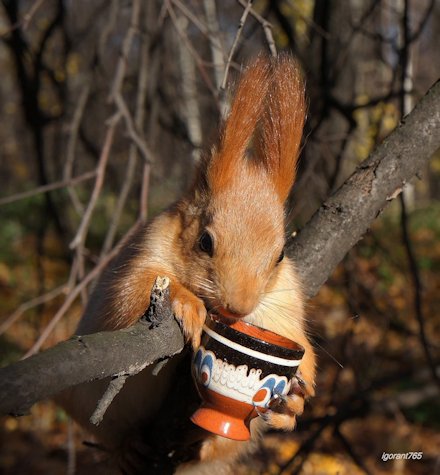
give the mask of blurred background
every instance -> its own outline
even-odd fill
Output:
[[[1,0],[0,5],[0,366],[66,339],[74,332],[93,280],[114,253],[115,246],[137,222],[149,219],[175,200],[190,183],[195,164],[213,140],[232,85],[243,64],[261,51],[289,51],[299,59],[306,77],[309,108],[298,181],[290,198],[289,231],[298,230],[413,107],[440,75],[440,2],[433,0],[256,0],[251,4],[244,0],[93,0]],[[440,360],[439,278],[440,258],[440,153],[436,152],[426,168],[381,215],[308,306],[309,330],[319,357],[317,392],[293,434],[270,433],[256,454],[236,469],[239,474],[300,474],[440,474],[440,414],[439,381],[434,369]],[[81,443],[88,438],[54,403],[36,404],[30,416],[0,420],[0,473],[99,473],[99,453]],[[420,460],[382,460],[383,453],[424,452]]]

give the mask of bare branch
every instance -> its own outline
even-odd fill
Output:
[[[132,7],[130,25],[124,38],[120,57],[118,63],[112,87],[108,100],[110,102],[114,102],[116,94],[120,92],[125,75],[128,55],[135,35],[139,30],[139,21],[141,6],[141,0],[133,0]]]
[[[128,133],[133,142],[135,143],[139,150],[145,162],[150,164],[155,161],[153,152],[152,152],[143,138],[139,134],[136,128],[127,106],[121,94],[117,92],[114,97],[118,109],[122,115],[126,124]]]
[[[0,369],[0,414],[11,414],[18,415],[26,413],[33,404],[39,400],[50,397],[71,386],[86,381],[91,381],[117,375],[136,374],[157,359],[170,357],[180,352],[183,347],[183,336],[177,321],[172,317],[168,292],[157,298],[156,292],[151,292],[155,302],[154,312],[159,318],[159,324],[153,328],[143,319],[128,329],[111,332],[104,332],[83,336],[76,336],[37,355],[4,368]]]
[[[333,194],[293,241],[289,248],[289,254],[300,265],[299,270],[308,296],[315,294],[345,253],[353,246],[377,215],[389,201],[393,192],[412,177],[440,146],[440,82],[439,80],[400,125],[355,172],[337,192]],[[93,368],[93,374],[88,373],[91,369],[89,351],[105,351],[106,357],[100,358],[101,364],[111,371],[104,374],[124,374],[131,365],[138,360],[139,348],[135,350],[139,329],[136,325],[130,329],[95,334],[70,340],[62,345],[67,345],[67,351],[61,345],[40,354],[37,369],[26,360],[0,370],[2,385],[0,389],[0,408],[5,412],[20,412],[20,408],[29,407],[22,401],[33,401],[50,395],[69,385],[92,380],[101,372],[103,368]],[[82,282],[78,284],[28,355],[38,350],[51,330],[85,285],[98,275],[117,251],[116,248],[104,258]],[[148,338],[143,334],[141,338],[140,351],[148,351],[148,361],[154,361],[164,353],[153,351],[159,343]],[[169,347],[169,341],[179,334],[182,339],[181,330],[175,322],[161,337],[161,344]],[[181,338],[173,350],[182,348],[183,342]],[[53,368],[53,361],[60,361],[62,365]],[[133,352],[127,351],[127,346],[132,344]],[[119,334],[128,336],[120,339]],[[23,400],[22,391],[27,395]],[[67,382],[65,375],[70,375]]]
[[[109,119],[107,133],[104,142],[104,144],[96,172],[96,179],[94,189],[87,208],[75,237],[70,245],[70,249],[75,249],[83,245],[91,218],[99,196],[102,188],[106,166],[108,161],[116,127],[122,115],[119,112]]]
[[[8,317],[5,320],[0,326],[0,336],[4,333],[27,311],[35,307],[43,304],[49,301],[54,299],[62,293],[67,294],[70,288],[69,285],[64,284],[60,286],[34,298],[22,304]]]
[[[437,374],[436,366],[432,355],[429,348],[429,340],[426,334],[425,322],[423,308],[421,279],[417,260],[410,235],[407,211],[405,188],[399,197],[401,209],[401,222],[402,238],[411,274],[411,278],[414,290],[414,309],[419,328],[420,341],[434,381],[440,386],[440,378]],[[402,44],[400,48],[401,86],[400,108],[401,116],[405,115],[410,112],[413,106],[413,97],[407,92],[413,88],[412,68],[413,70],[410,30],[410,13],[409,0],[404,0],[403,5],[401,19],[401,40]]]
[[[148,205],[147,207],[148,199],[149,188],[150,176],[151,168],[149,164],[144,164],[144,167],[142,177],[142,183],[140,197],[140,205],[139,218],[141,222],[146,222],[148,214]]]
[[[106,21],[103,27],[99,38],[98,49],[100,56],[103,57],[105,48],[107,46],[109,37],[112,31],[115,27],[118,17],[120,5],[120,0],[111,0],[107,22]]]
[[[4,205],[40,194],[70,186],[78,184],[91,179],[96,176],[96,171],[91,171],[83,174],[74,178],[69,179],[56,182],[41,186],[28,191],[19,193],[6,197],[0,199],[0,205]]]
[[[127,166],[122,188],[118,198],[101,252],[101,256],[107,253],[113,244],[117,229],[129,192],[132,186],[138,157],[138,148],[133,142],[130,146]],[[127,119],[127,127],[131,126],[133,130],[135,125],[138,131],[143,131],[145,112],[145,102],[149,73],[149,50],[150,42],[146,35],[142,35],[141,47],[139,50],[139,66],[135,116],[134,124],[130,116]],[[150,150],[145,141],[141,138],[141,143],[149,154],[146,159],[144,154],[145,164],[143,165],[150,168],[151,162],[154,158]],[[145,19],[147,22],[149,12],[147,7],[145,13]],[[145,197],[145,206],[148,200]]]
[[[220,29],[217,14],[216,4],[214,0],[203,0],[203,4],[208,26],[211,54],[213,62],[215,83],[218,91],[221,87],[222,82],[221,78],[224,67],[224,52],[220,36]]]
[[[209,30],[207,25],[202,21],[194,14],[179,0],[172,0],[172,2],[188,19],[188,20],[192,22],[207,39],[211,41]]]
[[[275,43],[272,32],[272,24],[259,14],[251,7],[250,13],[261,25],[265,34],[266,40],[268,44],[272,56],[275,57],[277,56],[277,52]],[[247,0],[237,0],[243,8],[247,7]]]
[[[440,79],[433,86],[409,115],[404,118],[401,125],[390,134],[368,159],[361,163],[351,177],[325,202],[308,223],[291,242],[288,247],[289,254],[297,264],[303,286],[309,297],[314,296],[336,266],[367,230],[370,225],[400,188],[414,176],[440,147]]]
[[[182,29],[180,25],[177,17],[172,5],[171,6],[170,0],[166,0],[164,4],[172,22],[178,34],[187,46],[189,50],[193,56],[202,78],[215,99],[217,96],[217,92],[205,68],[205,64],[210,64],[203,61],[192,44],[188,37]]]
[[[251,9],[252,5],[252,0],[248,0],[247,4],[240,19],[236,34],[234,38],[233,43],[230,49],[225,69],[222,83],[221,84],[221,89],[225,89],[232,58],[234,54],[244,27],[246,21]]]
[[[102,397],[98,402],[97,406],[90,418],[90,422],[95,425],[99,425],[103,418],[105,413],[116,396],[122,389],[129,375],[125,374],[113,378],[110,382],[108,387],[106,391]]]
[[[117,253],[120,247],[129,238],[131,234],[137,227],[139,223],[136,223],[114,248],[114,249],[101,259],[94,269],[87,274],[81,282],[77,284],[75,288],[70,292],[62,306],[54,316],[31,349],[26,353],[25,358],[37,352],[41,347],[57,324],[71,306],[79,294],[97,277],[98,277],[105,267]]]
[[[72,176],[73,166],[75,158],[75,151],[79,128],[90,92],[90,85],[88,81],[83,88],[79,98],[77,106],[75,110],[69,130],[69,136],[66,154],[66,161],[64,167],[63,174],[64,180],[70,180]],[[76,212],[80,215],[85,211],[75,191],[70,185],[67,189]]]
[[[26,13],[24,14],[22,19],[10,27],[5,31],[0,33],[0,38],[1,38],[9,34],[14,30],[20,28],[25,31],[29,26],[29,25],[37,11],[46,0],[36,0]]]
[[[192,153],[192,157],[195,164],[200,160],[202,139],[202,129],[200,109],[200,101],[198,96],[199,92],[196,83],[196,77],[194,59],[185,45],[179,42],[177,46],[179,57],[179,62],[181,75],[182,93],[182,115],[184,118],[188,135],[194,147]],[[216,82],[218,77],[218,68],[215,68],[215,74]]]

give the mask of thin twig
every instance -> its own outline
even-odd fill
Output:
[[[77,280],[79,280],[78,277],[78,261],[75,257],[71,266],[68,279],[67,282],[67,287],[69,291],[74,287]]]
[[[101,257],[107,253],[112,246],[115,238],[122,213],[125,207],[125,204],[132,185],[136,167],[137,159],[137,149],[135,145],[131,143],[129,150],[129,154],[126,168],[126,172],[123,181],[122,187],[115,206],[112,213],[111,221],[108,227],[106,235],[100,253]]]
[[[101,256],[107,253],[113,244],[122,213],[130,190],[132,186],[136,166],[138,158],[138,148],[136,144],[130,143],[129,154],[125,177],[123,181],[123,185],[117,201],[101,252]],[[150,42],[147,35],[143,35],[141,46],[139,49],[139,63],[138,80],[134,122],[137,130],[143,130],[145,114],[145,103],[149,74],[149,52]],[[146,8],[145,15],[145,21],[148,21],[149,8]],[[150,167],[150,163],[146,161],[144,165]],[[143,139],[142,143],[146,144]],[[129,122],[133,122],[132,118]]]
[[[178,43],[178,53],[181,77],[182,103],[182,116],[184,119],[188,136],[191,142],[194,146],[191,153],[194,164],[200,160],[200,148],[203,134],[202,129],[200,113],[200,102],[199,93],[196,83],[195,66],[193,57],[183,43]],[[211,43],[211,53],[215,64],[216,62],[215,55],[218,55],[218,51]],[[218,68],[215,68],[214,73],[216,84],[218,84]],[[181,27],[187,29],[188,23],[185,19],[186,25],[181,20]],[[213,5],[205,7],[209,10]],[[213,11],[209,13],[213,16]],[[220,107],[223,107],[222,102]]]
[[[331,34],[306,15],[304,14],[302,9],[301,9],[293,2],[289,5],[295,13],[297,15],[312,29],[319,35],[327,40],[331,40]]]
[[[128,374],[122,375],[116,377],[111,380],[104,394],[99,401],[94,411],[89,420],[94,425],[99,425],[103,418],[105,413],[115,397],[121,390],[129,376]]]
[[[145,82],[145,93],[139,94],[146,97],[149,91],[150,97],[150,105],[147,134],[148,142],[154,144],[154,131],[157,125],[158,110],[160,109],[158,94],[154,93],[157,89],[159,77],[159,66],[162,55],[158,47],[153,53],[152,58],[148,57],[149,64],[148,73],[150,77],[149,88],[147,92],[147,85]],[[141,182],[139,210],[139,221],[144,224],[147,220],[148,214],[148,198],[150,179],[151,165],[144,162]],[[148,31],[161,31],[163,22],[167,14],[166,5],[163,3],[158,24],[156,22],[152,11],[153,7],[153,3],[149,3],[145,13],[145,23]],[[143,62],[147,62],[146,54],[143,54],[143,59],[140,66],[142,72],[148,74]],[[139,82],[144,88],[144,78]],[[142,115],[138,120],[143,123],[144,119]],[[143,47],[147,48],[147,42],[143,42]],[[145,111],[145,108],[141,106],[140,111]]]
[[[225,91],[229,71],[232,59],[239,41],[241,35],[246,21],[252,7],[252,0],[248,0],[247,4],[240,19],[236,34],[229,52],[223,78],[221,85],[221,89]]]
[[[414,309],[419,327],[420,339],[421,344],[434,381],[440,386],[440,378],[437,372],[435,363],[430,351],[428,338],[426,333],[422,302],[422,288],[419,270],[409,231],[408,218],[406,207],[405,194],[401,192],[399,196],[401,211],[401,221],[402,239],[408,262],[414,289]],[[406,87],[408,82],[412,82],[410,71],[410,54],[411,40],[409,27],[410,23],[409,0],[404,0],[401,25],[402,31],[402,45],[400,49],[401,85],[400,110],[402,119],[406,115],[411,112],[412,106]]]
[[[377,0],[373,0],[369,6],[365,10],[362,14],[357,26],[353,27],[347,39],[344,43],[343,48],[340,49],[338,54],[331,69],[330,68],[331,83],[335,83],[337,74],[344,71],[344,63],[351,53],[354,38],[358,33],[374,12],[376,8],[380,2]],[[322,37],[327,40],[328,40],[328,37]]]
[[[121,94],[119,92],[114,95],[116,105],[118,108],[124,119],[127,129],[129,136],[138,148],[142,156],[146,163],[151,163],[155,161],[153,152],[150,149],[145,141],[140,135],[135,125],[131,116],[128,108]]]
[[[260,23],[262,27],[272,56],[275,57],[277,56],[277,52],[275,43],[272,32],[272,24],[267,20],[259,14],[251,7],[250,13],[255,20]],[[244,9],[247,5],[247,0],[237,0]]]
[[[121,52],[113,82],[108,100],[110,102],[114,102],[116,94],[120,93],[123,81],[125,76],[127,64],[128,55],[130,51],[135,34],[139,32],[139,20],[141,5],[141,0],[133,0],[130,23],[127,33],[123,41]]]
[[[49,301],[54,299],[62,293],[67,294],[70,287],[67,283],[60,286],[34,298],[22,304],[8,317],[5,320],[0,326],[0,335],[6,332],[25,312],[35,307],[43,304]]]
[[[74,421],[69,417],[67,424],[67,465],[66,469],[67,475],[76,475],[76,448],[74,434],[75,436],[75,428]]]
[[[96,178],[94,188],[87,207],[75,237],[71,243],[70,248],[75,250],[76,270],[76,276],[80,281],[84,280],[86,273],[86,269],[84,257],[85,242],[92,216],[103,186],[105,173],[117,124],[121,117],[121,113],[117,112],[107,121],[107,132],[99,161],[96,170]],[[84,306],[88,297],[86,287],[82,287],[80,291],[82,302]]]
[[[108,128],[101,153],[96,170],[96,176],[95,185],[86,210],[81,221],[81,223],[73,240],[70,245],[70,248],[75,250],[76,272],[76,277],[83,282],[86,274],[84,258],[84,245],[93,213],[103,186],[105,174],[112,144],[117,125],[121,117],[121,113],[117,112],[108,120],[107,124]],[[87,300],[87,292],[86,287],[81,287],[80,292],[83,305]]]
[[[110,153],[111,147],[114,137],[116,126],[121,117],[121,113],[117,112],[108,120],[108,127],[101,154],[96,171],[96,179],[94,189],[87,208],[75,237],[70,245],[70,249],[76,249],[85,242],[85,238],[90,221],[99,196],[102,188],[106,167]]]
[[[75,109],[69,129],[69,136],[66,153],[66,161],[64,167],[63,174],[64,180],[70,180],[72,176],[73,166],[75,158],[75,152],[79,128],[90,92],[90,83],[87,81],[80,95],[77,106]],[[73,206],[78,214],[80,216],[84,212],[84,208],[78,197],[76,192],[70,185],[67,188]]]
[[[29,25],[37,11],[46,0],[36,0],[30,8],[27,13],[24,14],[21,20],[18,21],[10,27],[5,31],[0,34],[0,39],[17,29],[21,28],[22,30],[26,30],[29,26]]]
[[[420,341],[430,370],[434,381],[440,386],[440,378],[437,372],[436,365],[430,351],[430,344],[426,332],[422,303],[422,289],[420,275],[408,228],[408,220],[405,201],[404,194],[400,193],[399,197],[401,208],[401,226],[403,243],[408,261],[414,290],[414,309],[419,329]]]
[[[215,98],[217,97],[217,92],[205,68],[205,65],[210,65],[212,64],[207,62],[203,61],[192,44],[188,37],[182,29],[179,24],[179,22],[175,12],[170,2],[170,0],[166,0],[164,3],[168,14],[178,34],[185,43],[193,56],[202,78],[205,84]]]
[[[142,222],[146,222],[148,217],[148,199],[149,187],[150,179],[151,167],[148,163],[144,164],[142,178],[142,182],[140,198],[140,205],[139,218]]]
[[[211,40],[209,30],[207,25],[194,14],[179,0],[171,0],[176,7],[191,21],[208,40]]]
[[[54,316],[30,350],[25,354],[24,359],[38,352],[53,330],[58,323],[71,306],[81,291],[89,285],[103,270],[110,261],[118,252],[121,246],[125,244],[139,224],[139,222],[136,222],[115,247],[105,256],[97,264],[85,277],[82,281],[77,284],[67,296],[62,306]]]
[[[83,182],[91,179],[96,176],[96,171],[90,171],[76,177],[52,183],[35,188],[32,190],[27,191],[8,196],[0,199],[0,205],[8,204],[43,193],[70,186],[76,185]]]
[[[99,38],[98,49],[100,57],[104,57],[105,48],[109,43],[108,39],[112,31],[115,27],[119,16],[120,8],[120,0],[112,0],[109,9],[108,19],[102,28],[102,32]]]
[[[76,259],[76,280],[79,281],[83,280],[86,274],[86,266],[84,252],[83,253],[84,247],[84,242],[76,250],[75,261]],[[80,293],[82,305],[85,306],[87,302],[88,298],[87,288],[85,286]]]
[[[437,0],[431,0],[429,5],[428,6],[422,19],[419,24],[417,29],[413,33],[409,35],[408,40],[411,43],[417,40],[420,35],[423,31],[426,26],[434,8],[436,1]]]
[[[207,20],[209,32],[210,47],[213,64],[215,82],[217,90],[221,89],[222,79],[222,71],[225,66],[225,60],[224,62],[225,53],[221,43],[219,21],[218,23],[216,8],[216,2],[213,0],[203,0],[204,9]]]
[[[340,441],[343,447],[348,454],[356,465],[366,473],[364,474],[370,475],[370,471],[363,461],[355,451],[347,439],[343,434],[340,429],[340,424],[337,424],[335,427],[333,432]]]
[[[46,0],[36,0],[32,6],[24,16],[20,23],[21,23],[21,27],[23,30],[27,29],[33,17],[44,2]]]

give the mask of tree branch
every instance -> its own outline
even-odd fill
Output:
[[[440,81],[437,82],[396,130],[364,161],[347,181],[322,206],[289,246],[289,254],[297,264],[306,293],[309,297],[315,294],[347,252],[360,238],[387,203],[397,196],[405,183],[419,171],[440,146]],[[52,396],[63,389],[78,383],[139,370],[157,360],[179,352],[183,346],[183,338],[178,324],[171,318],[165,318],[157,328],[150,330],[148,325],[141,321],[129,329],[75,337],[40,354],[9,366],[0,370],[0,413],[23,414],[37,401]]]
[[[438,80],[412,111],[369,157],[361,163],[355,171],[346,181],[321,207],[288,246],[288,255],[296,262],[303,286],[308,297],[314,296],[346,253],[354,246],[368,229],[371,224],[391,200],[397,197],[406,183],[419,172],[440,146],[440,80]]]
[[[130,328],[111,332],[103,332],[82,336],[75,336],[41,353],[0,369],[0,414],[22,415],[28,412],[31,406],[38,401],[50,397],[71,386],[84,382],[112,376],[134,375],[155,361],[170,357],[180,352],[183,347],[183,335],[177,322],[172,316],[169,298],[169,288],[154,286],[148,314]]]

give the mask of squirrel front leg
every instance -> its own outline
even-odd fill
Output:
[[[200,343],[202,328],[206,318],[207,312],[203,301],[176,280],[171,280],[170,292],[172,308],[174,315],[181,323],[184,334],[186,340],[191,342],[193,349],[196,349]]]
[[[130,241],[121,251],[104,272],[93,293],[77,330],[78,334],[92,333],[104,330],[115,330],[128,327],[136,323],[148,308],[150,300],[151,290],[157,277],[161,276],[170,278],[170,296],[172,311],[181,324],[186,340],[191,342],[194,347],[198,346],[202,329],[206,316],[206,310],[202,300],[182,284],[170,258],[176,252],[169,243],[173,240],[164,240],[162,236],[167,233],[172,235],[178,231],[178,224],[172,213],[164,213],[155,219],[148,228],[139,228]]]
[[[191,342],[193,349],[197,348],[200,343],[202,328],[206,318],[207,312],[203,301],[199,298],[187,288],[175,277],[170,276],[167,272],[153,267],[149,269],[144,275],[140,276],[137,286],[140,290],[134,291],[139,295],[136,306],[138,310],[129,312],[133,316],[138,315],[138,317],[144,313],[148,306],[152,287],[155,281],[158,276],[167,276],[170,281],[170,294],[171,308],[174,315],[181,325],[185,340]],[[130,320],[126,322],[130,325],[135,322]]]
[[[306,349],[302,360],[296,375],[292,381],[292,386],[288,395],[280,398],[271,409],[262,416],[267,424],[276,429],[289,430],[294,430],[296,423],[296,417],[302,415],[304,408],[305,401],[315,395],[314,383],[315,377],[315,355],[313,349],[306,338],[301,342],[297,341]]]
[[[293,430],[296,423],[296,417],[303,413],[305,401],[315,395],[316,356],[313,348],[308,339],[304,311],[304,300],[299,282],[293,264],[289,259],[285,258],[279,266],[278,271],[270,285],[263,300],[263,307],[260,311],[260,324],[268,329],[284,335],[304,348],[304,354],[292,383],[290,393],[286,396],[279,397],[269,410],[263,414],[263,418],[270,427],[285,430]]]
[[[133,306],[129,310],[124,318],[124,326],[128,326],[136,322],[139,317],[143,314],[148,307],[151,293],[151,289],[155,281],[158,276],[165,276],[169,278],[170,282],[170,294],[171,308],[174,315],[181,325],[184,334],[185,340],[191,342],[194,349],[199,346],[202,328],[207,314],[203,301],[195,295],[188,289],[175,277],[160,268],[151,267],[137,276],[133,276],[137,281],[133,288],[130,298]]]
[[[104,330],[115,330],[131,326],[143,315],[148,307],[153,284],[158,276],[167,276],[170,280],[170,297],[172,311],[181,324],[186,340],[191,341],[194,347],[199,344],[202,327],[206,317],[206,310],[202,300],[197,297],[174,277],[170,276],[168,272],[158,268],[153,267],[145,269],[138,273],[134,271],[126,281],[122,295],[118,292],[112,290],[114,282],[109,286],[100,282],[87,308],[84,316],[77,330],[77,334],[86,334]]]

